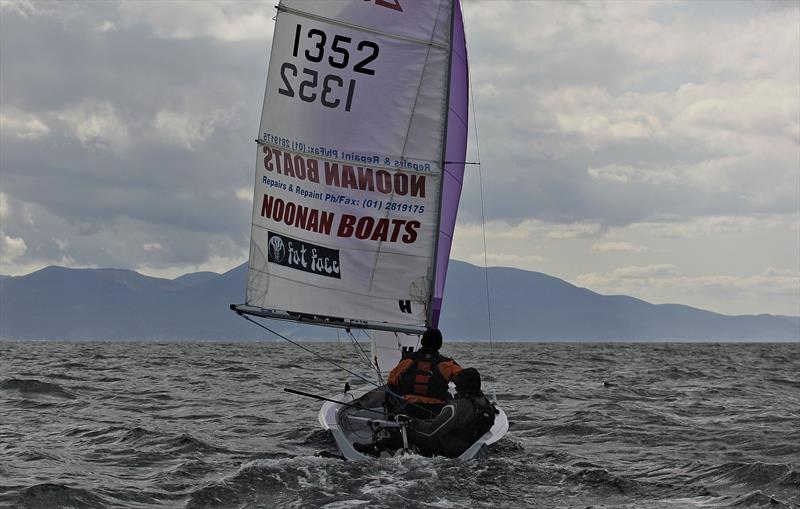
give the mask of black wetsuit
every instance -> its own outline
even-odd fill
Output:
[[[444,406],[438,416],[432,419],[413,419],[407,429],[407,436],[410,444],[416,447],[422,455],[441,455],[449,457],[457,457],[467,450],[474,442],[490,428],[494,418],[494,409],[482,393],[474,396],[458,395]],[[383,449],[398,449],[402,447],[402,436],[398,433],[378,441],[375,445]],[[491,423],[478,418],[480,413],[491,415]]]

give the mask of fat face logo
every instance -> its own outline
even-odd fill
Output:
[[[323,276],[341,279],[341,270],[339,262],[339,251],[288,237],[269,231],[268,236],[268,261],[289,268]]]
[[[283,241],[281,237],[270,233],[269,246],[269,260],[280,264],[284,260],[286,251]]]

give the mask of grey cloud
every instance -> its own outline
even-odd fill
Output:
[[[598,3],[577,4],[494,2],[466,7],[484,172],[495,176],[486,180],[489,218],[517,221],[533,216],[550,221],[598,220],[607,225],[621,225],[661,216],[722,214],[789,213],[797,210],[800,185],[797,175],[797,98],[798,32],[786,16],[797,16],[796,7],[776,14],[772,8],[739,2],[709,5],[693,3]],[[587,168],[615,164],[655,171],[684,167],[683,176],[717,166],[733,155],[742,156],[710,180],[718,182],[718,188],[686,178],[670,183],[644,182],[601,182],[587,175]],[[468,216],[476,216],[475,206],[466,203]],[[640,129],[626,137],[618,134],[625,129]]]
[[[709,215],[790,214],[798,210],[796,122],[797,98],[784,93],[796,89],[797,34],[763,36],[763,31],[798,12],[736,2],[711,9],[706,4],[618,3],[489,2],[465,6],[483,164],[487,219],[519,222],[531,218],[555,223],[596,222],[607,228],[646,221]],[[3,218],[3,232],[26,240],[28,260],[58,260],[66,254],[78,263],[126,267],[195,264],[214,256],[244,257],[248,246],[250,204],[236,197],[237,190],[252,188],[255,147],[269,48],[268,22],[236,41],[243,11],[257,11],[258,21],[273,14],[271,4],[170,3],[168,11],[106,2],[33,4],[37,12],[24,16],[9,8],[0,15],[0,79],[3,114],[30,115],[50,131],[31,123],[27,139],[4,126],[0,159],[2,192],[9,196],[11,213]],[[632,167],[642,172],[677,171],[675,181],[632,179],[624,182],[592,177],[589,168]],[[461,219],[479,218],[474,168],[469,168]],[[724,119],[703,119],[712,109],[684,113],[690,105],[721,98]],[[733,39],[729,56],[718,46],[698,48],[719,34],[727,38],[739,28],[753,37]],[[695,168],[707,168],[738,154],[704,184],[692,176]],[[203,10],[198,28],[167,18],[193,8]],[[27,223],[20,211],[28,205],[36,221]],[[787,117],[775,118],[776,104],[786,104]],[[699,26],[708,26],[709,35],[692,33]],[[761,55],[771,42],[774,56]]]
[[[24,238],[28,249],[21,261],[59,261],[65,253],[78,264],[135,267],[143,261],[154,267],[202,262],[210,256],[240,256],[246,252],[250,206],[236,197],[237,189],[252,186],[256,134],[266,69],[268,37],[231,43],[206,37],[191,39],[163,39],[152,27],[122,19],[115,6],[104,3],[34,4],[44,8],[26,16],[5,9],[2,14],[2,47],[0,51],[3,112],[21,112],[45,123],[50,132],[37,138],[22,139],[4,125],[0,163],[2,167],[2,192],[9,196],[9,212],[4,218],[3,233]],[[25,207],[35,212],[32,222],[22,220],[15,212]],[[143,254],[141,247],[149,241],[161,247]],[[114,30],[97,30],[105,21],[114,25]],[[124,230],[136,224],[135,232]],[[102,118],[113,113],[113,121]]]

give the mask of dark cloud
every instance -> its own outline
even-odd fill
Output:
[[[44,4],[44,12],[21,14],[4,8],[2,15],[2,111],[34,117],[49,127],[47,135],[25,139],[5,128],[2,143],[2,190],[9,198],[9,212],[3,226],[5,235],[24,238],[28,249],[22,260],[59,260],[64,251],[78,263],[136,267],[144,260],[156,265],[200,263],[233,245],[243,253],[248,244],[250,204],[237,197],[237,190],[252,187],[255,143],[266,69],[267,38],[234,42],[211,38],[171,39],[158,36],[153,27],[125,21],[115,7],[105,3]],[[119,229],[136,224],[136,235]],[[19,212],[26,203],[29,209],[26,221]],[[143,244],[151,244],[151,252],[142,253]]]

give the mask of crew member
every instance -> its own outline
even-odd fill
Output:
[[[396,367],[389,374],[387,385],[388,391],[386,399],[387,405],[392,413],[401,413],[411,417],[430,418],[436,416],[451,396],[448,390],[449,383],[463,369],[453,360],[438,353],[442,345],[442,334],[438,329],[428,328],[422,336],[420,349],[400,361]],[[398,399],[402,395],[402,402]]]
[[[479,372],[472,367],[460,371],[455,380],[457,393],[454,399],[447,403],[435,419],[411,419],[406,428],[408,441],[421,455],[441,455],[449,457],[457,457],[464,453],[477,439],[490,430],[494,423],[496,410],[481,390],[481,380]],[[354,448],[361,453],[377,456],[385,449],[399,449],[403,447],[402,433],[396,431],[388,437],[369,443],[354,443]]]

